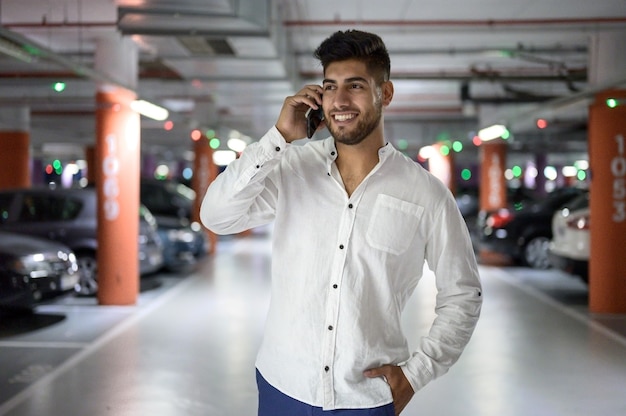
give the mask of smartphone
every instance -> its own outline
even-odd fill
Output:
[[[324,117],[323,111],[321,106],[317,106],[320,107],[316,110],[310,107],[307,111],[305,115],[306,119],[307,135],[308,138],[311,138],[319,126]]]

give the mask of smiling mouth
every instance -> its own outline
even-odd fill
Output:
[[[354,114],[336,114],[333,116],[335,120],[340,122],[345,121],[352,119],[357,115]]]

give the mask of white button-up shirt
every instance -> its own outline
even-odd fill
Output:
[[[274,221],[271,296],[264,337],[257,359],[256,366],[267,381],[282,392],[302,402],[327,409],[378,407],[392,402],[391,391],[383,378],[364,378],[364,370],[387,364],[399,364],[415,391],[446,372],[458,358],[470,338],[479,316],[482,298],[477,267],[466,225],[450,192],[439,180],[388,144],[379,150],[379,162],[349,197],[334,162],[337,152],[332,138],[299,145],[287,144],[274,126],[259,142],[252,144],[209,186],[201,207],[201,219],[208,228],[219,234],[235,233]],[[436,319],[416,350],[411,352],[401,328],[401,312],[421,277],[425,261],[437,277]]]

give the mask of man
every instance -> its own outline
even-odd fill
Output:
[[[277,122],[259,142],[252,144],[209,186],[200,211],[203,223],[216,233],[235,233],[274,221],[271,298],[264,339],[257,358],[257,380],[259,387],[259,415],[399,415],[416,391],[444,372],[456,361],[469,340],[479,316],[482,298],[476,263],[466,227],[450,192],[440,181],[389,145],[384,138],[383,110],[391,102],[394,90],[390,77],[390,61],[386,47],[378,35],[354,30],[332,34],[315,52],[324,69],[323,85],[307,85],[295,95],[286,98]],[[410,353],[400,322],[402,309],[421,277],[425,260],[436,275],[438,316],[417,350]],[[289,144],[305,136],[305,111],[323,107],[325,123],[333,137],[299,146]]]

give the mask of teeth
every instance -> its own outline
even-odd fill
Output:
[[[337,121],[345,121],[354,118],[354,114],[345,114],[339,115],[341,114],[337,114],[334,116]]]

